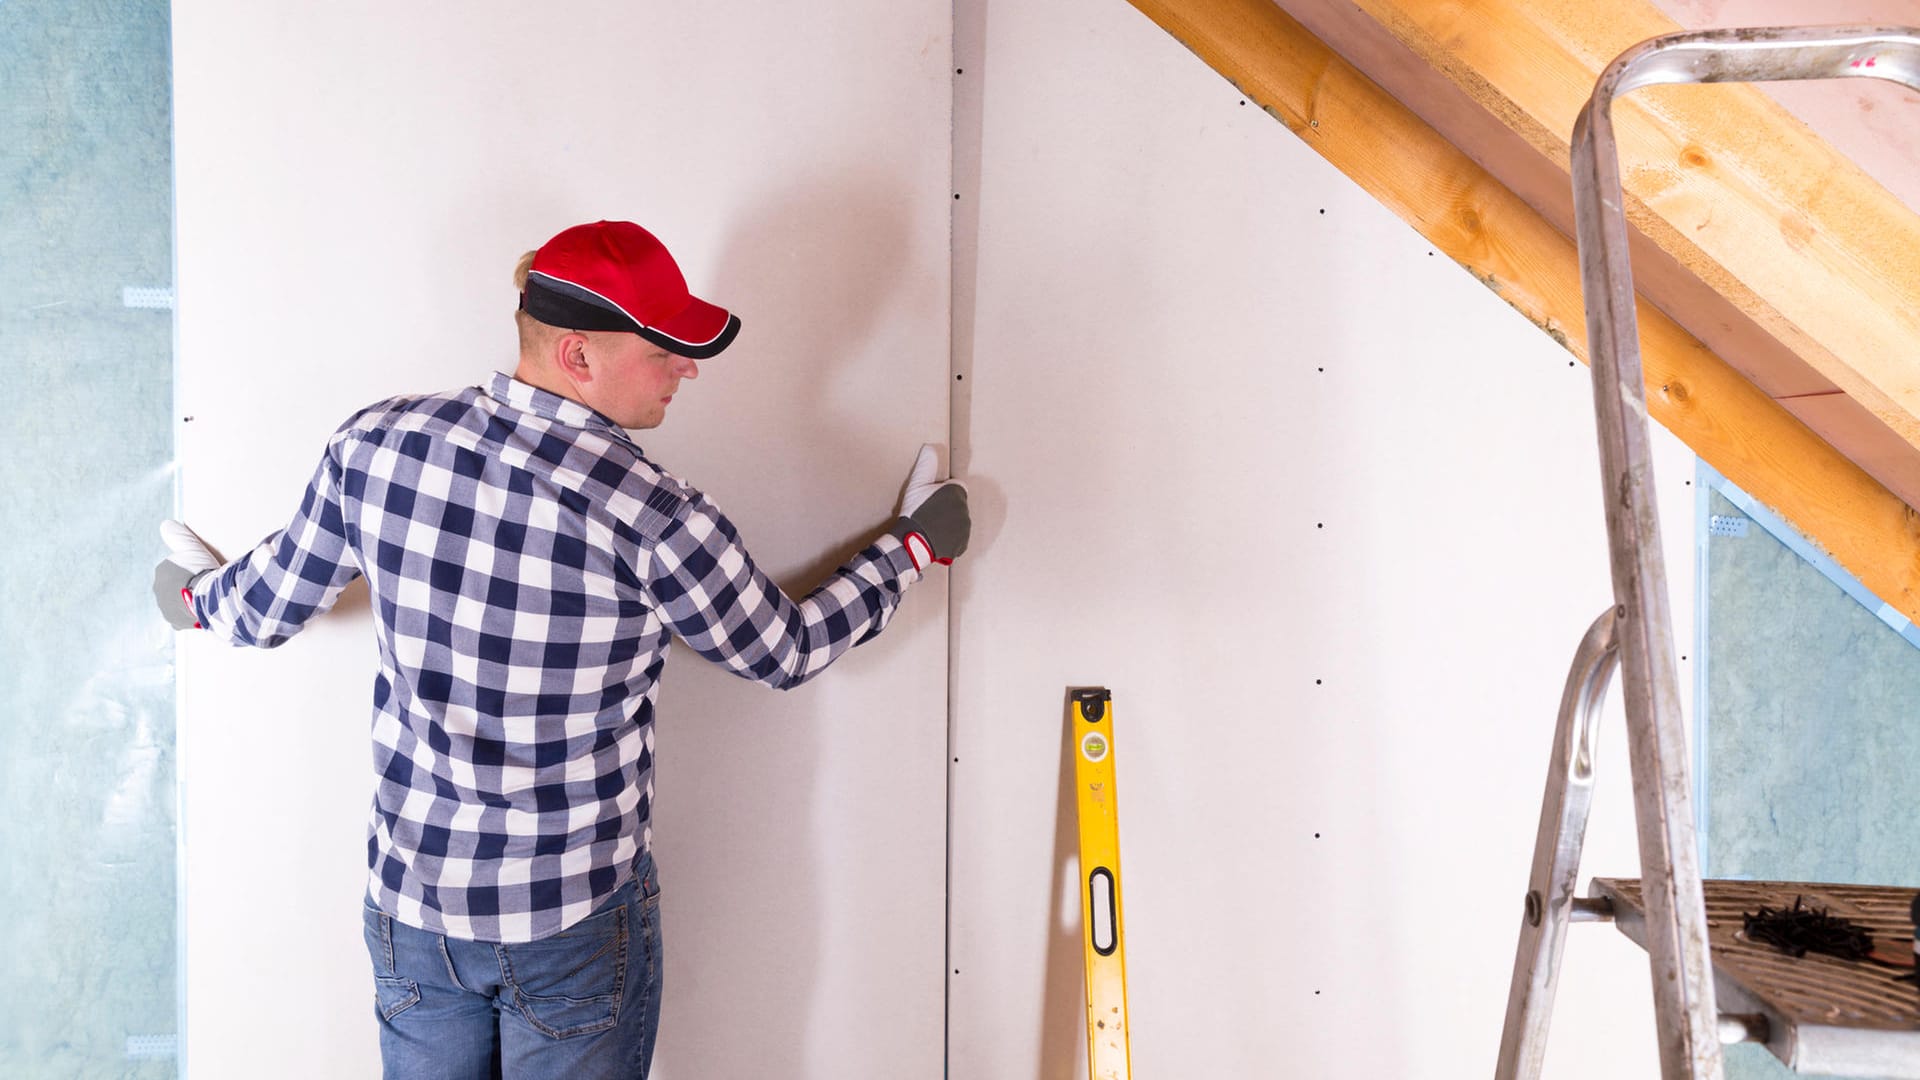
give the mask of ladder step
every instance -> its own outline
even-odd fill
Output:
[[[1852,961],[1810,952],[1798,959],[1772,945],[1747,939],[1743,917],[1764,908],[1791,908],[1797,899],[1857,924],[1873,937],[1877,953],[1911,956],[1914,930],[1910,911],[1917,890],[1908,888],[1816,883],[1709,880],[1703,884],[1718,1007],[1724,1016],[1759,1017],[1767,1048],[1787,1067],[1807,1075],[1884,1077],[1890,1080],[1920,1080],[1920,987],[1910,980],[1914,970],[1869,960]],[[1589,893],[1611,902],[1620,931],[1644,947],[1645,908],[1639,879],[1595,878]]]

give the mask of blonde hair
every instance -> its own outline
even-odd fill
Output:
[[[522,355],[539,354],[555,335],[566,332],[563,328],[554,327],[536,320],[524,310],[516,308],[514,315],[518,331],[519,345]],[[529,250],[519,258],[513,273],[513,280],[517,293],[524,293],[531,267],[537,252]]]
[[[622,331],[582,331],[550,325],[534,318],[524,310],[516,308],[514,315],[518,330],[520,351],[523,357],[530,355],[543,362],[547,346],[558,336],[569,333],[581,333],[591,340]],[[519,258],[514,271],[514,281],[517,291],[524,293],[530,271],[536,252],[529,251]]]

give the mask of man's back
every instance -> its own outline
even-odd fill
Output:
[[[675,526],[692,492],[651,465],[619,429],[583,406],[499,375],[488,388],[383,402],[358,413],[335,434],[300,514],[277,544],[256,549],[254,582],[229,605],[221,585],[246,578],[227,574],[208,591],[213,627],[230,610],[235,639],[267,646],[281,642],[359,572],[368,578],[381,659],[374,685],[372,730],[377,784],[369,825],[370,889],[376,904],[409,925],[477,940],[520,941],[541,938],[577,921],[614,890],[645,841],[651,792],[653,702],[671,638],[641,580],[661,532]]]
[[[370,900],[405,924],[463,939],[512,942],[542,939],[582,919],[623,883],[650,840],[653,703],[673,635],[737,674],[783,688],[799,684],[884,625],[916,570],[901,540],[884,535],[801,603],[791,601],[753,565],[731,523],[705,497],[652,465],[619,427],[585,406],[497,373],[488,388],[384,402],[358,413],[334,434],[293,523],[196,589],[195,610],[204,625],[239,643],[271,647],[287,639],[362,572],[368,577],[380,647],[372,729],[378,781],[369,822]]]

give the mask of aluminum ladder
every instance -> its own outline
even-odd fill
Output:
[[[1624,52],[1604,70],[1573,131],[1571,168],[1615,601],[1591,626],[1577,650],[1562,698],[1496,1073],[1497,1080],[1539,1078],[1567,924],[1610,920],[1649,952],[1662,1080],[1722,1080],[1722,1042],[1759,1041],[1796,1072],[1920,1079],[1920,991],[1881,966],[1810,955],[1799,960],[1743,938],[1740,913],[1761,904],[1787,906],[1799,895],[1865,925],[1876,937],[1907,937],[1913,890],[1799,883],[1702,881],[1654,490],[1623,192],[1611,114],[1613,100],[1643,86],[1672,83],[1877,77],[1920,90],[1920,31],[1886,26],[1704,30],[1653,38]],[[1621,669],[1642,878],[1596,880],[1590,898],[1574,895],[1593,784],[1593,722],[1616,667]]]

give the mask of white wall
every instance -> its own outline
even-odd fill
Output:
[[[743,337],[680,396],[667,427],[642,439],[655,458],[715,496],[778,578],[800,586],[886,521],[916,445],[944,439],[947,418],[950,10],[934,0],[838,1],[828,10],[747,2],[403,5],[292,5],[182,0],[174,4],[178,199],[180,457],[185,515],[211,540],[237,552],[287,519],[331,429],[358,406],[397,393],[474,384],[513,362],[510,271],[516,256],[566,225],[603,216],[639,219],[672,245],[696,288],[743,315]],[[942,1037],[945,583],[917,587],[891,629],[819,681],[784,697],[676,658],[661,694],[656,831],[668,949],[666,1012],[655,1074],[668,1079],[761,1075],[771,1061],[794,1075],[890,1078],[938,1071]],[[195,1078],[363,1076],[376,1071],[375,1028],[359,922],[370,777],[367,732],[373,654],[364,591],[356,586],[335,614],[273,654],[190,640],[181,655],[188,1067]]]
[[[662,697],[658,823],[670,951],[659,1075],[669,1080],[755,1076],[934,1077],[942,1067],[942,927],[951,935],[947,1069],[958,1080],[1078,1076],[1084,1036],[1062,705],[1070,685],[1114,688],[1135,1056],[1140,1076],[1469,1077],[1492,1069],[1559,686],[1581,631],[1609,602],[1587,372],[1132,9],[1113,0],[838,0],[830,5],[467,4],[453,21],[363,1],[314,11],[185,0],[176,4],[181,455],[187,516],[220,544],[242,546],[283,520],[333,424],[381,395],[478,381],[509,360],[506,273],[518,251],[582,217],[633,216],[663,233],[700,287],[743,313],[747,330],[644,443],[729,508],[764,561],[797,582],[883,516],[914,444],[950,434],[974,486],[976,549],[955,571],[953,754],[943,753],[947,609],[938,584],[918,589],[893,629],[814,686],[782,698],[679,659]],[[366,1075],[375,1057],[359,928],[370,645],[363,597],[272,655],[190,642],[182,661],[190,1069],[195,1077]],[[1549,1076],[1650,1075],[1654,1058],[1644,962],[1610,929],[1574,931]],[[1635,870],[1618,707],[1609,716],[1589,868]],[[1689,457],[1660,437],[1677,618],[1690,641]],[[951,923],[942,922],[944,768],[951,768]]]
[[[956,622],[950,1075],[958,1080],[1085,1076],[1073,802],[1063,737],[1065,689],[1099,683],[1113,688],[1134,1074],[1167,1077],[1483,1078],[1493,1070],[1559,692],[1581,633],[1611,603],[1587,370],[1136,12],[1112,0],[959,0],[956,21],[958,189],[974,206],[956,233],[958,355],[967,390],[954,438],[970,465],[980,539],[954,577]],[[1657,1071],[1645,960],[1609,927],[1574,929],[1547,1074],[1562,1078],[1645,1076]],[[1637,877],[1622,719],[1610,710],[1587,868]],[[1691,636],[1691,456],[1663,433],[1658,444],[1680,641]]]

